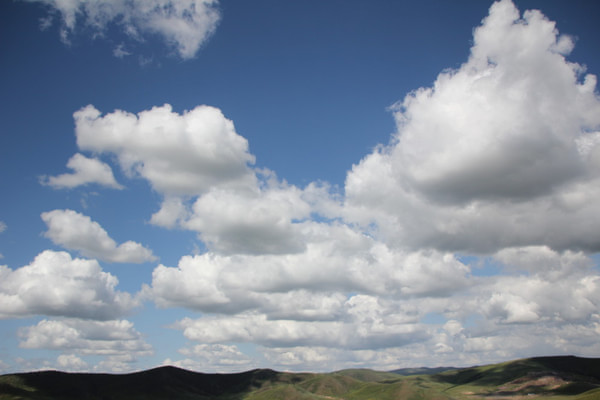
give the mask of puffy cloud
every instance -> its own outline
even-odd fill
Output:
[[[600,300],[600,277],[592,268],[592,261],[581,253],[565,252],[561,254],[553,251],[546,247],[528,247],[519,249],[506,249],[499,252],[495,257],[510,268],[528,272],[528,275],[516,275],[500,276],[490,281],[484,293],[479,294],[480,307],[487,318],[502,323],[530,323],[547,322],[553,324],[571,323],[578,324],[586,324],[597,311]],[[556,293],[568,293],[568,298],[557,298]]]
[[[380,370],[389,370],[406,367],[435,366],[466,366],[505,361],[509,359],[538,356],[542,354],[576,354],[584,357],[599,353],[600,347],[596,338],[600,329],[600,316],[594,315],[589,324],[568,324],[556,326],[549,326],[542,324],[514,324],[492,327],[488,330],[479,332],[470,326],[459,330],[448,327],[451,332],[446,331],[446,325],[438,326],[429,326],[427,339],[384,349],[347,349],[314,345],[286,347],[265,347],[261,349],[265,357],[277,368],[298,370],[329,371],[345,368],[361,368],[368,367]]]
[[[316,365],[327,366],[319,369],[329,371],[336,369],[334,368],[329,368],[331,361],[339,359],[341,355],[334,349],[323,347],[308,347],[297,346],[285,348],[267,348],[263,350],[266,358],[277,365],[283,366],[287,368],[292,367],[297,368],[306,365],[314,366]]]
[[[295,253],[303,250],[305,245],[301,239],[300,224],[292,222],[310,217],[310,205],[303,200],[301,191],[293,186],[273,187],[251,191],[213,190],[198,198],[193,205],[191,217],[183,224],[186,228],[199,232],[202,239],[210,249],[219,253],[232,254],[260,254]]]
[[[74,113],[77,142],[80,149],[103,153],[111,153],[115,154],[122,169],[131,176],[138,175],[148,180],[154,189],[165,195],[197,195],[207,191],[213,186],[226,187],[244,187],[255,184],[255,177],[248,167],[254,160],[254,156],[249,153],[247,140],[236,133],[233,123],[224,117],[220,110],[207,106],[199,106],[182,114],[174,113],[170,105],[166,105],[141,112],[137,115],[118,110],[103,116],[94,106],[90,105]]]
[[[123,354],[108,355],[94,367],[94,372],[106,372],[117,373],[121,374],[134,372],[140,369],[135,367],[135,363],[137,360],[137,356],[134,354],[130,354],[127,352],[121,353]],[[150,355],[150,353],[146,354],[142,354],[143,356]]]
[[[584,75],[582,66],[564,59],[574,45],[569,37],[559,36],[554,24],[537,11],[526,11],[521,19],[518,11],[509,0],[493,3],[489,15],[474,32],[474,42],[468,61],[456,70],[445,71],[438,76],[433,87],[419,89],[409,94],[393,108],[397,122],[397,133],[389,145],[380,147],[353,167],[346,180],[346,211],[348,220],[364,223],[376,222],[380,238],[403,246],[479,252],[492,252],[503,247],[546,244],[558,249],[574,248],[599,249],[600,243],[590,222],[598,214],[600,171],[593,155],[598,151],[597,132],[600,128],[600,104],[594,75]]]
[[[5,266],[0,266],[0,318],[22,317],[32,315],[43,315],[64,316],[106,320],[121,316],[139,304],[129,294],[114,290],[118,282],[116,277],[103,271],[96,260],[72,259],[69,253],[46,250],[38,255],[31,263],[13,271]]]
[[[119,189],[123,188],[115,179],[112,170],[109,165],[104,163],[97,159],[93,158],[88,158],[78,152],[68,160],[67,167],[73,170],[73,173],[47,177],[43,176],[40,180],[42,184],[50,186],[57,189],[66,188],[72,188],[83,185],[95,183],[112,188]]]
[[[21,328],[18,333],[21,340],[18,346],[29,349],[49,349],[67,352],[61,360],[67,365],[74,364],[82,367],[82,360],[72,354],[104,356],[123,356],[130,359],[134,357],[147,356],[153,353],[151,346],[144,341],[141,334],[135,330],[132,323],[126,320],[94,321],[75,319],[47,320],[45,319],[33,326]]]
[[[308,223],[303,225],[303,236],[307,244],[305,251],[296,254],[272,255],[220,255],[209,252],[201,255],[182,257],[177,268],[160,265],[153,271],[152,285],[144,287],[144,293],[162,307],[181,306],[208,312],[220,312],[233,313],[249,309],[269,309],[271,313],[285,315],[292,309],[285,309],[285,303],[297,304],[296,315],[312,316],[317,319],[326,319],[328,311],[335,315],[333,306],[340,303],[339,294],[352,293],[364,293],[396,298],[446,296],[468,286],[469,268],[451,255],[433,251],[406,253],[393,250],[343,225]],[[284,292],[294,293],[288,298],[282,298]],[[325,297],[321,298],[317,293],[323,293]]]
[[[209,249],[219,253],[274,254],[295,253],[303,250],[305,245],[301,238],[299,222],[311,216],[311,207],[327,198],[326,189],[311,184],[305,191],[279,180],[270,170],[251,170],[250,165],[254,163],[254,156],[249,153],[247,140],[236,133],[232,122],[226,119],[218,108],[200,106],[182,114],[174,113],[169,105],[141,112],[137,116],[119,110],[104,116],[91,105],[74,113],[78,146],[83,150],[114,154],[125,173],[130,176],[139,176],[147,180],[154,189],[165,196],[160,209],[151,216],[150,223],[169,228],[176,227],[196,231]]]
[[[127,36],[137,41],[143,41],[143,35],[150,34],[157,34],[184,59],[189,59],[194,57],[202,45],[211,35],[215,30],[220,18],[220,14],[218,10],[218,0],[98,0],[93,2],[82,0],[65,1],[43,0],[27,0],[25,1],[42,3],[50,8],[50,17],[44,20],[43,27],[48,27],[52,22],[52,14],[59,13],[62,19],[61,37],[63,41],[68,42],[70,37],[76,32],[76,27],[80,24],[92,29],[96,36],[102,36],[111,24],[119,25]],[[120,45],[115,50],[115,56],[123,56],[127,54]]]
[[[238,372],[242,369],[250,369],[253,364],[252,359],[247,355],[241,352],[238,347],[234,345],[212,344],[199,344],[193,346],[180,349],[179,352],[188,358],[180,360],[175,360],[167,359],[163,361],[163,365],[173,365],[190,370],[194,370],[206,372]]]
[[[151,216],[150,223],[159,226],[167,228],[173,228],[177,226],[187,219],[188,212],[183,200],[178,197],[168,197],[163,202],[159,211],[158,211]]]
[[[200,106],[180,114],[173,112],[171,106],[166,105],[141,112],[137,115],[118,110],[104,116],[91,105],[74,113],[77,144],[81,150],[112,154],[128,177],[142,177],[158,192],[164,196],[161,208],[150,217],[150,223],[167,228],[180,228],[198,232],[200,238],[211,251],[222,254],[287,254],[304,251],[306,243],[302,236],[303,223],[318,214],[330,218],[339,218],[341,205],[333,190],[326,184],[312,183],[302,189],[278,179],[272,171],[252,168],[255,158],[248,150],[248,141],[236,133],[233,123],[224,117],[220,110],[207,106]]]
[[[91,220],[91,218],[71,210],[55,210],[42,213],[41,217],[48,227],[45,236],[57,244],[71,250],[78,250],[83,256],[105,260],[110,262],[139,263],[155,260],[152,251],[133,241],[128,241],[118,245],[97,222]]]
[[[358,285],[351,268],[347,269],[349,276],[336,275],[336,270],[322,270],[336,262],[332,258],[326,259],[306,276],[293,274],[294,269],[269,269],[264,275],[258,269],[268,263],[264,256],[255,264],[247,257],[199,256],[182,259],[178,268],[159,267],[155,270],[168,275],[153,278],[153,294],[159,305],[182,306],[218,314],[179,320],[173,327],[181,330],[186,338],[207,345],[247,342],[260,345],[266,358],[275,364],[286,368],[327,370],[357,366],[380,368],[395,368],[408,365],[432,365],[432,354],[438,365],[463,365],[504,360],[521,356],[557,353],[587,354],[585,346],[591,344],[595,352],[600,350],[591,338],[600,326],[598,287],[600,280],[591,260],[583,254],[567,251],[560,253],[543,246],[505,249],[497,253],[490,262],[503,269],[500,275],[469,277],[452,282],[453,275],[449,271],[460,277],[468,268],[448,255],[417,253],[400,256],[389,249],[384,252],[376,246],[381,253],[376,258],[381,264],[388,255],[389,269],[379,270],[377,264],[364,264],[367,271],[362,277],[363,287]],[[281,268],[291,256],[268,256],[278,260]],[[337,288],[327,278],[338,277]],[[375,259],[377,252],[371,251],[366,259]],[[176,286],[161,286],[168,282]],[[319,270],[321,275],[310,277]],[[439,316],[430,321],[429,315]],[[298,265],[312,265],[305,261]],[[441,282],[449,286],[437,286]]]
[[[62,354],[57,357],[56,363],[59,370],[66,371],[85,371],[89,369],[88,364],[83,360],[77,356],[73,354]]]
[[[444,299],[445,304],[436,310],[449,319],[436,336],[436,343],[450,351],[470,353],[469,360],[476,358],[483,361],[498,360],[544,354],[566,353],[583,355],[598,354],[600,347],[590,339],[598,329],[600,318],[598,311],[600,277],[593,265],[593,261],[581,253],[567,251],[560,253],[543,246],[504,249],[492,257],[502,268],[502,274],[478,277],[476,283],[468,290],[454,295],[451,300],[454,307],[450,307],[450,299]]]
[[[244,354],[240,352],[236,345],[217,345],[199,344],[201,345],[196,345],[191,348],[185,348],[180,350],[180,353],[186,356],[202,359],[206,359],[208,365],[216,365],[220,364],[227,365],[244,365],[249,363],[249,359]]]
[[[178,321],[173,327],[183,330],[185,338],[204,343],[240,342],[250,342],[272,347],[319,346],[338,348],[363,349],[368,348],[384,348],[404,345],[426,339],[428,335],[418,324],[399,322],[382,321],[386,316],[375,310],[372,316],[360,321],[360,316],[348,320],[322,321],[272,320],[261,314],[247,313],[230,316],[206,317],[195,320],[188,318]]]
[[[340,210],[338,201],[332,195],[326,185],[312,184],[303,189],[279,180],[273,172],[264,169],[253,171],[255,184],[244,187],[226,187],[214,186],[207,192],[187,203],[181,199],[167,198],[158,212],[153,215],[151,221],[166,227],[176,226],[198,232],[199,236],[211,252],[222,254],[244,254],[257,255],[298,253],[304,251],[310,238],[306,236],[310,223],[318,215],[334,218],[334,210]]]

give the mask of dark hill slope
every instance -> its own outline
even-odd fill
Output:
[[[54,371],[45,371],[11,375],[13,379],[11,394],[26,399],[191,399],[238,398],[242,394],[257,390],[265,384],[279,381],[292,383],[299,380],[300,374],[286,374],[266,369],[256,370],[234,374],[206,374],[189,371],[173,367],[161,367],[155,369],[129,374],[117,375],[105,374],[69,373]],[[0,399],[8,386],[0,379]]]

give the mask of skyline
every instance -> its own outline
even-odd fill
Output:
[[[597,89],[597,27],[592,17],[599,7],[589,2],[530,1],[466,2],[459,7],[445,2],[300,2],[181,0],[71,2],[56,4],[49,0],[22,0],[0,5],[3,96],[2,181],[6,189],[0,215],[0,373],[51,368],[73,371],[125,372],[169,364],[204,372],[234,372],[256,368],[323,371],[356,367],[389,370],[404,367],[465,366],[526,357],[563,354],[600,357],[599,233],[596,222],[600,213],[600,100]]]

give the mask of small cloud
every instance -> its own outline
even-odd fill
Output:
[[[1,233],[6,230],[7,226],[6,225],[3,221],[0,221],[0,233]],[[2,253],[0,253],[0,259],[2,259],[4,257]]]
[[[93,158],[88,158],[78,152],[68,160],[67,167],[75,172],[53,176],[41,176],[40,183],[57,189],[72,188],[93,183],[116,189],[123,189],[123,186],[118,183],[114,177],[112,170],[108,164],[104,163],[97,159]]]
[[[53,20],[52,16],[48,15],[50,16],[40,18],[39,20],[39,24],[40,30],[44,31],[48,29],[49,29],[53,22]]]
[[[156,260],[151,250],[136,242],[128,241],[118,245],[99,224],[89,217],[71,210],[55,210],[48,212],[42,213],[41,217],[48,226],[48,230],[44,235],[54,243],[62,246],[67,249],[79,251],[82,255],[111,262],[132,263],[141,263]]]
[[[125,47],[124,43],[120,43],[113,51],[113,55],[118,58],[123,58],[132,54],[132,53],[126,50]]]
[[[77,356],[73,354],[61,354],[57,359],[57,365],[60,370],[67,371],[85,371],[89,369],[88,364],[83,360]]]

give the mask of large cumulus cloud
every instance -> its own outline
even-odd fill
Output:
[[[474,32],[474,41],[468,61],[459,68],[441,73],[431,88],[419,88],[394,106],[397,132],[388,146],[381,146],[353,167],[346,180],[346,199],[348,219],[367,224],[375,221],[382,239],[404,246],[415,247],[423,246],[485,253],[507,246],[548,245],[558,249],[577,248],[596,250],[600,249],[600,236],[591,222],[598,213],[598,183],[600,177],[597,158],[600,123],[600,102],[596,90],[596,76],[584,73],[584,67],[565,59],[574,46],[571,37],[559,35],[554,24],[537,11],[526,11],[522,18],[510,0],[496,2],[490,9],[490,14]]]

